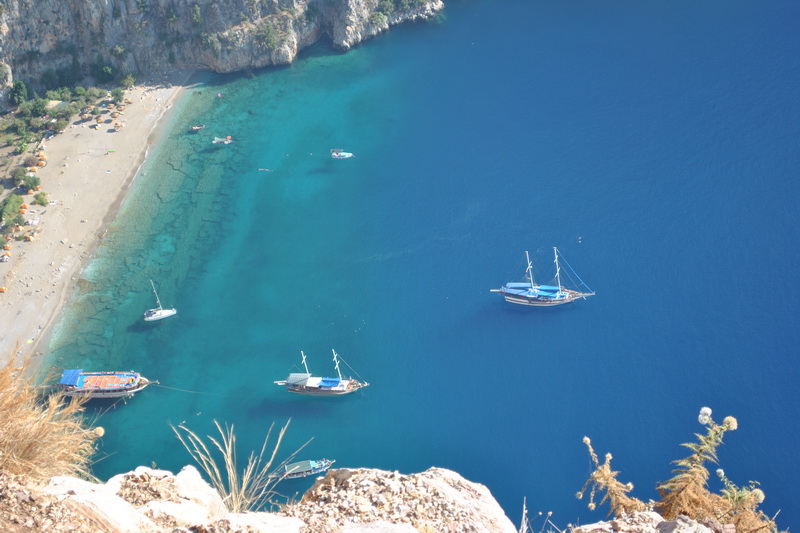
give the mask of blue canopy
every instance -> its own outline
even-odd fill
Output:
[[[77,386],[80,376],[84,369],[70,369],[63,372],[59,385],[70,386]]]
[[[322,378],[320,384],[321,387],[335,387],[339,385],[341,381],[337,378]]]
[[[560,288],[556,286],[543,285],[539,287],[540,292],[541,291],[548,292],[557,292],[561,289]]]

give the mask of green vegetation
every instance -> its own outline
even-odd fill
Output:
[[[193,25],[198,26],[202,25],[203,21],[201,10],[198,4],[195,3],[192,7],[191,12],[191,18]]]
[[[104,433],[101,427],[92,429],[81,416],[84,400],[67,400],[62,394],[54,394],[43,399],[36,384],[37,379],[45,376],[26,377],[29,369],[27,362],[16,368],[10,361],[0,371],[0,429],[0,470],[11,475],[25,475],[37,480],[44,480],[57,475],[67,475],[90,479],[91,457],[94,453],[96,440]]]
[[[752,480],[747,487],[737,487],[726,477],[722,469],[718,469],[717,473],[725,487],[719,494],[710,492],[707,485],[709,474],[705,463],[718,463],[716,448],[721,445],[724,432],[737,430],[738,423],[734,417],[726,417],[720,426],[711,419],[711,409],[705,407],[700,410],[699,422],[708,427],[705,435],[697,434],[698,442],[682,444],[693,453],[688,457],[674,462],[677,466],[672,478],[656,487],[662,499],[652,505],[666,520],[674,520],[679,514],[698,520],[713,518],[723,524],[734,524],[737,531],[752,532],[763,530],[772,532],[777,531],[776,523],[757,508],[764,500],[764,493]],[[650,506],[628,494],[633,488],[632,483],[624,484],[617,480],[618,473],[611,470],[611,454],[606,454],[604,463],[600,464],[588,437],[584,437],[584,442],[587,446],[595,469],[577,496],[581,499],[587,488],[591,487],[589,506],[592,510],[596,508],[595,497],[598,493],[604,493],[599,505],[609,501],[610,513],[618,517],[632,512],[646,510]]]
[[[32,203],[37,205],[46,206],[48,205],[48,198],[47,193],[43,192],[39,192],[34,195],[34,199]]]
[[[213,421],[220,435],[219,439],[207,435],[208,440],[219,453],[222,461],[222,468],[218,464],[215,455],[201,438],[183,425],[171,426],[180,441],[195,461],[209,477],[212,485],[222,497],[229,512],[234,513],[260,510],[273,503],[274,498],[277,494],[274,489],[277,483],[282,480],[282,476],[272,477],[272,466],[283,438],[288,427],[289,421],[281,428],[268,460],[266,454],[271,434],[274,428],[274,422],[270,427],[259,454],[251,452],[246,465],[240,475],[237,460],[236,440],[233,426],[226,426],[224,431],[218,422]],[[288,463],[304,445],[288,458],[279,464],[276,469]]]
[[[19,215],[20,206],[24,203],[22,196],[16,194],[12,194],[0,201],[0,220],[7,225],[12,225]],[[0,381],[2,381],[2,375],[5,370],[0,370]]]
[[[41,185],[41,180],[37,176],[31,175],[27,175],[22,179],[22,184],[26,190],[33,190],[37,187]]]
[[[279,41],[278,32],[272,22],[265,20],[258,28],[255,34],[256,40],[270,50],[274,50],[278,47]]]
[[[388,19],[387,15],[378,11],[374,11],[370,17],[370,23],[378,26],[382,26],[388,24]]]
[[[122,78],[121,82],[122,86],[126,89],[132,88],[135,84],[136,80],[132,73],[128,73]],[[121,101],[122,99],[121,97],[116,101]],[[113,90],[112,93],[113,95]]]
[[[28,96],[28,90],[27,86],[24,81],[18,80],[13,83],[12,88],[10,92],[8,97],[9,101],[12,105],[19,105],[23,102],[27,100]]]

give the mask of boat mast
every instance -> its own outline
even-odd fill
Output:
[[[306,361],[306,357],[303,351],[301,351],[302,358],[302,362],[306,371],[307,374],[310,374]]]
[[[528,275],[530,281],[531,289],[534,289],[534,281],[532,269],[532,265],[530,260],[528,251],[526,249],[526,256],[527,266],[526,271]]]
[[[161,310],[162,306],[156,290],[154,286],[154,284],[151,279],[150,281],[153,291],[156,298],[157,303],[157,307]]]
[[[556,271],[557,284],[558,286],[560,292],[562,288],[560,280],[560,268],[559,266],[557,249],[558,248],[554,247],[554,251],[555,261]]]
[[[335,362],[335,366],[338,376],[340,380],[343,379],[342,376],[339,365],[339,360],[335,350],[332,349],[334,362]]]

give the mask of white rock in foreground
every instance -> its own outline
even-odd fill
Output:
[[[112,533],[170,532],[202,529],[214,533],[240,532],[305,533],[323,531],[333,533],[401,533],[440,532],[513,533],[517,531],[485,486],[468,481],[455,472],[435,467],[422,473],[409,475],[371,469],[341,469],[329,471],[325,477],[320,477],[298,504],[286,507],[278,513],[228,513],[219,495],[202,478],[194,467],[188,465],[177,475],[140,466],[133,472],[116,476],[104,484],[96,484],[74,478],[58,477],[51,479],[44,492],[58,501],[77,520],[88,526]]]

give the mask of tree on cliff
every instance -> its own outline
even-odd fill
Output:
[[[27,100],[28,96],[28,88],[24,81],[18,80],[14,82],[11,90],[8,97],[9,101],[12,105],[18,106]]]

